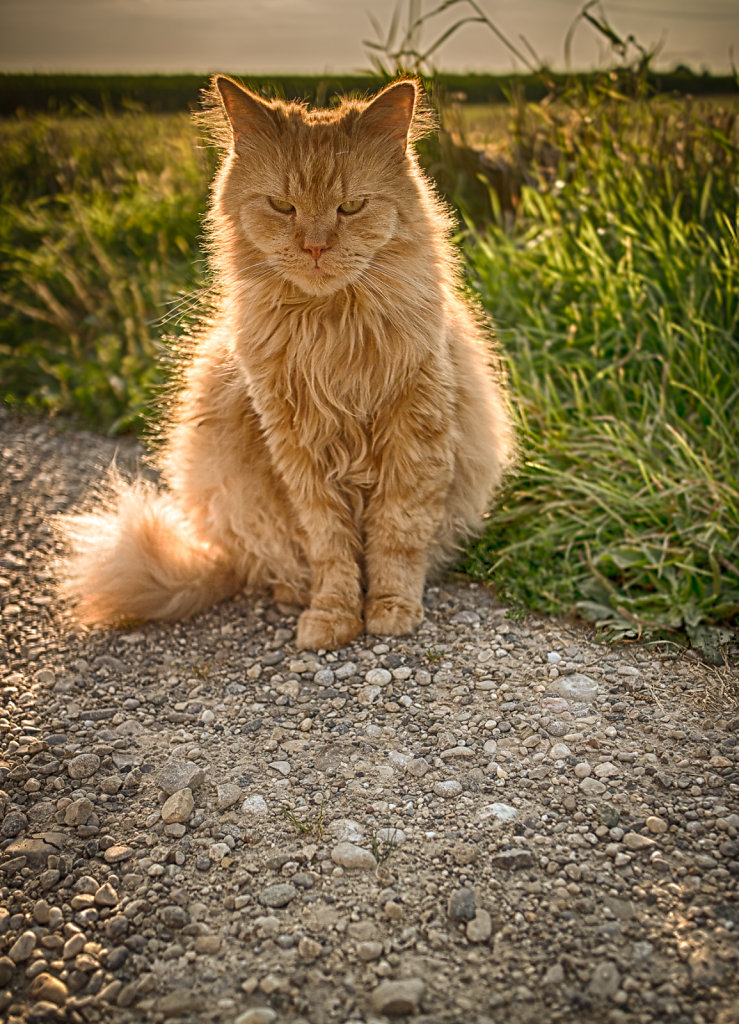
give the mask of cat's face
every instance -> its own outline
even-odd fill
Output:
[[[415,87],[408,81],[388,88],[370,105],[349,103],[335,111],[307,112],[304,108],[275,102],[268,104],[225,79],[217,80],[233,130],[233,150],[219,196],[220,207],[240,237],[250,244],[243,249],[251,255],[237,270],[247,278],[278,276],[310,294],[328,294],[353,281],[382,281],[383,251],[407,230],[408,204],[413,204],[414,193],[409,180],[406,141],[415,102]]]

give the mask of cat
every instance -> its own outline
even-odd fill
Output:
[[[213,268],[220,295],[213,314],[200,328],[169,411],[157,464],[164,485],[115,480],[110,497],[91,512],[67,517],[65,528],[69,550],[62,585],[83,624],[113,625],[132,620],[179,620],[244,588],[270,588],[276,601],[301,607],[296,640],[298,648],[331,649],[347,644],[360,633],[392,635],[411,633],[423,619],[422,596],[427,573],[448,563],[477,529],[515,449],[504,374],[480,312],[460,289],[458,260],[450,244],[451,217],[420,169],[412,146],[423,120],[419,82],[404,78],[389,85],[368,101],[345,99],[335,109],[308,109],[304,104],[263,99],[224,75],[212,82],[213,107],[222,125],[223,158],[214,182],[208,223]]]

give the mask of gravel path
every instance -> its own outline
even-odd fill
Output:
[[[127,633],[75,632],[55,606],[48,515],[71,507],[119,449],[119,465],[133,465],[137,449],[85,433],[55,432],[49,423],[0,416],[2,458],[0,578],[0,1017],[10,1022],[160,1022],[368,1024],[404,1014],[425,1024],[551,1022],[726,1024],[739,1020],[736,881],[739,873],[739,786],[735,775],[737,711],[713,696],[737,686],[737,671],[711,669],[691,657],[638,646],[610,648],[557,621],[509,618],[482,587],[444,585],[428,592],[426,621],[416,636],[383,642],[364,637],[340,652],[316,655],[295,651],[295,619],[263,601],[236,599],[176,627],[146,626]]]

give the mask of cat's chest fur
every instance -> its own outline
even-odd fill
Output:
[[[290,422],[302,443],[318,443],[328,435],[344,436],[354,444],[358,434],[370,435],[377,420],[390,415],[399,395],[407,389],[421,362],[428,360],[429,354],[411,348],[399,319],[379,309],[369,309],[353,296],[340,296],[329,302],[296,301],[269,308],[252,308],[237,330],[235,352],[247,376],[250,394],[258,410],[268,416],[281,413]]]

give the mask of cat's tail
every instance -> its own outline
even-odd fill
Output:
[[[68,553],[60,568],[60,591],[72,604],[76,619],[87,625],[113,626],[139,620],[174,620],[188,617],[205,607],[234,594],[240,588],[240,580],[223,551],[198,539],[192,526],[169,493],[146,481],[124,482],[115,471],[111,471],[105,496],[98,496],[96,507],[90,512],[60,517],[57,523]]]

